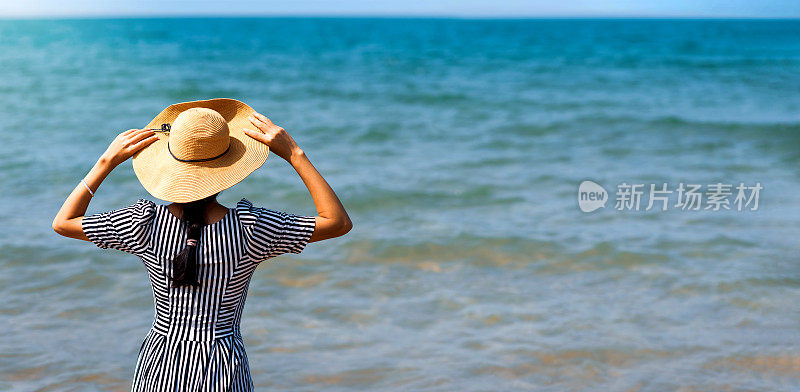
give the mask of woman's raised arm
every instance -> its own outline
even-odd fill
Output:
[[[149,130],[131,129],[118,135],[84,178],[85,182],[93,192],[97,190],[102,182],[115,167],[129,158],[135,153],[158,139],[153,131]],[[82,228],[82,219],[88,207],[92,196],[84,183],[79,182],[70,194],[56,215],[52,223],[52,227],[55,232],[64,236],[89,241]]]
[[[264,133],[261,133],[245,129],[247,135],[267,145],[271,151],[291,164],[303,181],[311,195],[318,214],[315,218],[315,229],[308,242],[320,241],[344,235],[352,229],[352,222],[336,194],[323,177],[312,164],[304,152],[284,129],[274,124],[266,117],[254,111],[249,120]]]

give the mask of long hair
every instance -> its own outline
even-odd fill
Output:
[[[173,276],[169,277],[172,281],[171,287],[191,286],[196,287],[200,286],[197,277],[198,268],[197,265],[197,255],[199,242],[202,228],[205,224],[203,216],[207,205],[214,201],[218,193],[202,199],[185,203],[179,203],[182,208],[182,213],[181,220],[187,225],[187,239],[191,240],[195,240],[193,245],[186,244],[182,250],[172,261],[173,267]]]

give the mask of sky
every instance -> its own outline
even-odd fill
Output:
[[[379,1],[357,0],[238,0],[234,1],[216,0],[0,0],[0,17],[90,17],[113,16],[176,16],[181,15],[258,16],[421,16],[484,17],[602,17],[606,16],[637,17],[709,17],[800,18],[800,0],[423,0],[383,0]]]

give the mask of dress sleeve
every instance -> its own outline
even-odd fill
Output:
[[[110,248],[137,255],[143,253],[149,246],[149,236],[155,214],[155,203],[145,199],[140,199],[133,204],[116,210],[85,216],[82,220],[82,229],[91,242],[103,249]]]
[[[245,231],[246,241],[246,252],[254,262],[258,262],[287,253],[300,253],[306,247],[315,228],[315,217],[297,215],[254,206],[248,200],[243,198],[236,206]]]

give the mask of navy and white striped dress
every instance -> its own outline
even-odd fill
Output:
[[[251,276],[261,261],[286,253],[299,253],[305,248],[315,227],[314,217],[301,216],[254,206],[244,197],[220,221],[203,227],[198,246],[198,288],[189,287],[171,288],[167,274],[172,275],[172,260],[183,248],[187,239],[186,226],[164,206],[142,198],[128,207],[83,217],[82,226],[87,237],[100,248],[112,248],[139,256],[147,269],[152,287],[155,307],[154,321],[140,348],[131,389],[135,392],[152,391],[253,391],[254,387],[239,327]]]

